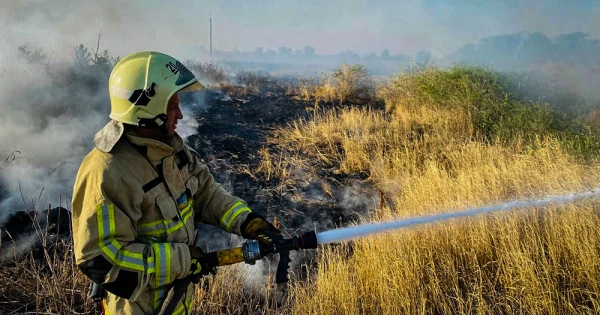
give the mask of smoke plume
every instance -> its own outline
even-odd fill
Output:
[[[68,206],[70,202],[73,182],[81,161],[93,147],[92,137],[109,119],[108,75],[119,54],[145,49],[169,52],[181,46],[183,40],[157,34],[156,29],[147,26],[141,19],[131,19],[131,12],[142,13],[133,5],[114,0],[94,3],[88,3],[60,0],[49,2],[8,0],[3,6],[0,21],[4,27],[0,31],[3,44],[0,48],[0,108],[4,114],[0,116],[0,222],[7,213],[25,209],[44,208],[49,204]],[[192,97],[181,103],[186,117],[178,127],[183,136],[193,134],[195,127],[191,111],[196,111],[203,102],[202,98]],[[148,17],[161,11],[147,7],[143,12]],[[175,24],[166,22],[162,31],[168,31]],[[184,106],[189,103],[193,106],[188,109]],[[115,41],[114,34],[120,35]]]

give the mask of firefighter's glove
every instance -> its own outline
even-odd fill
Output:
[[[277,229],[274,225],[268,222],[261,216],[254,213],[250,213],[247,217],[245,221],[242,226],[243,235],[245,238],[257,240],[262,243],[267,245],[271,245],[279,240],[283,239],[281,235],[281,231]]]
[[[209,274],[209,273],[215,275],[216,273],[216,267],[209,264],[207,259],[202,249],[194,246],[190,246],[189,248],[191,256],[191,265],[189,273],[193,283],[198,283],[202,277]]]

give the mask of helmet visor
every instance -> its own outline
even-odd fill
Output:
[[[194,82],[180,90],[178,91],[181,92],[185,93],[188,92],[197,92],[205,89],[205,87],[200,83],[196,80]]]

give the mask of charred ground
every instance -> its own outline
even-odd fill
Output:
[[[376,204],[375,194],[371,185],[366,182],[366,176],[358,174],[340,174],[335,167],[325,167],[316,163],[312,165],[310,174],[300,171],[294,172],[292,183],[283,183],[277,178],[268,178],[258,170],[261,163],[260,151],[265,149],[282,154],[276,143],[268,140],[273,137],[276,130],[297,119],[310,119],[314,109],[314,101],[303,100],[296,95],[288,93],[282,88],[272,88],[265,92],[232,97],[217,90],[210,90],[203,92],[203,106],[193,114],[198,124],[197,133],[187,138],[187,144],[194,148],[209,167],[218,182],[235,195],[245,200],[254,211],[279,222],[285,234],[295,234],[308,230],[320,231],[347,224],[357,220]],[[320,106],[328,109],[339,106],[331,102]],[[204,227],[214,233],[225,233],[218,230]],[[323,183],[327,183],[327,192],[323,188]]]
[[[290,235],[310,230],[323,231],[358,220],[377,204],[378,196],[362,174],[342,174],[335,167],[312,164],[309,172],[298,170],[294,172],[292,182],[283,183],[277,178],[268,178],[258,170],[262,161],[259,151],[267,149],[280,155],[283,159],[287,158],[277,145],[270,140],[274,135],[274,131],[297,119],[309,119],[314,113],[314,100],[304,100],[280,85],[267,86],[264,90],[232,97],[218,89],[209,89],[192,99],[182,98],[182,106],[200,102],[201,106],[193,106],[192,119],[198,123],[197,132],[187,138],[187,143],[199,153],[203,161],[208,165],[216,180],[233,194],[245,200],[254,211],[272,220],[278,221],[284,233]],[[65,240],[70,236],[70,218],[65,215],[60,216],[55,214],[64,214],[65,208],[57,208],[37,213],[28,210],[13,212],[0,226],[2,234],[0,250],[13,252],[7,261],[11,261],[21,253],[27,252],[29,247],[15,248],[20,240],[34,238],[49,231],[50,236],[56,235]],[[224,248],[232,245],[231,240],[225,232],[211,226],[199,225],[198,229],[213,241],[206,245],[211,248]],[[321,105],[322,110],[341,106],[330,102]],[[39,240],[31,244],[34,249],[43,247]],[[374,106],[383,110],[383,105]],[[346,104],[345,107],[358,105]],[[58,229],[60,234],[54,233]]]

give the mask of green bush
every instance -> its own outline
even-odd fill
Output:
[[[384,97],[404,98],[403,106],[425,106],[462,111],[467,113],[475,130],[475,137],[489,142],[493,141],[510,142],[518,137],[528,142],[540,137],[553,136],[561,140],[572,153],[586,157],[595,156],[600,149],[597,133],[593,132],[583,121],[583,115],[587,112],[584,108],[585,101],[581,98],[569,93],[550,92],[550,89],[534,91],[534,79],[528,78],[527,85],[521,85],[524,76],[518,74],[499,72],[479,67],[458,66],[447,70],[429,69],[411,74],[402,74],[395,78],[388,87]],[[388,110],[393,112],[398,103],[393,101],[388,101]],[[571,100],[577,110],[568,109]]]

